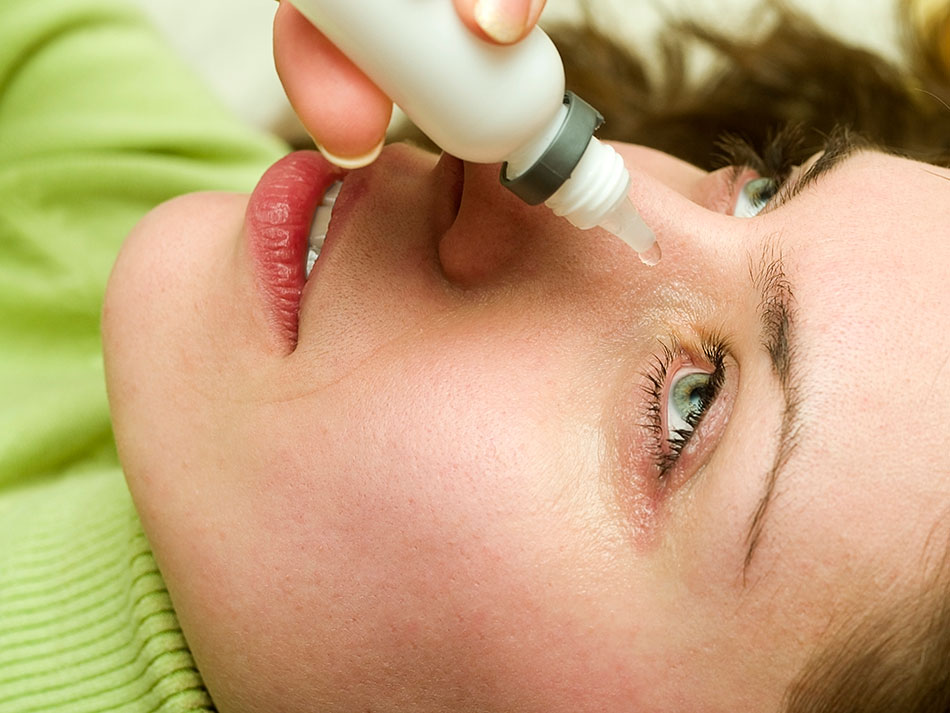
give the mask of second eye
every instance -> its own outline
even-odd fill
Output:
[[[760,177],[745,183],[741,189],[733,211],[734,217],[751,218],[758,214],[778,192],[779,184],[774,178]]]

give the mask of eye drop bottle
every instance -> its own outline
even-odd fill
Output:
[[[627,198],[631,180],[620,155],[593,135],[603,119],[591,106],[565,89],[564,69],[559,54],[548,36],[537,26],[521,43],[502,47],[478,39],[461,22],[450,0],[289,0],[400,107],[414,124],[443,150],[463,160],[480,163],[502,163],[501,182],[529,204],[544,203],[581,230],[599,226],[620,237],[651,266],[661,258],[654,235]]]

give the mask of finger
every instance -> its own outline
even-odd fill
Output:
[[[502,44],[511,44],[521,40],[531,31],[537,22],[544,8],[546,0],[453,0],[459,16],[470,29],[483,39]]]
[[[350,168],[372,162],[381,147],[392,112],[392,102],[321,33],[288,2],[281,2],[275,17],[274,32],[274,52],[277,71],[289,100],[301,121],[324,154],[336,164]]]

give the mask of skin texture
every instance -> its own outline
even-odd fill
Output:
[[[299,117],[318,145],[331,155],[342,157],[360,157],[370,154],[383,139],[392,113],[392,102],[287,1],[278,6],[274,26],[274,46],[275,64],[285,90]],[[545,5],[542,0],[496,0],[488,12],[482,11],[478,15],[489,24],[494,36],[486,33],[476,20],[476,0],[453,0],[459,16],[475,35],[487,41],[507,44],[519,41],[535,26]]]
[[[246,195],[196,194],[161,205],[139,224],[122,249],[109,285],[103,327],[116,438],[134,499],[198,664],[220,711],[771,711],[810,654],[839,627],[914,590],[946,537],[950,459],[946,266],[950,263],[949,171],[874,152],[858,152],[781,207],[748,219],[728,215],[737,193],[726,172],[709,174],[646,148],[620,147],[634,176],[631,197],[663,246],[664,261],[647,269],[629,249],[601,231],[579,232],[543,208],[523,205],[497,185],[496,167],[468,166],[457,217],[444,200],[458,166],[398,145],[369,167],[347,176],[328,248],[303,295],[298,344],[290,350],[275,341],[242,238]],[[725,386],[674,468],[661,479],[653,462],[647,373],[676,337],[673,372],[686,361],[708,368],[698,343],[702,334],[719,334],[727,344]],[[749,277],[764,255],[781,258],[794,293],[793,340],[800,426],[797,443],[778,481],[754,555],[744,569],[750,521],[762,495],[782,425],[783,391],[761,339],[760,294]]]

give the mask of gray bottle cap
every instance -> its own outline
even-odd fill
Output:
[[[507,178],[507,162],[502,166],[500,179],[502,184],[531,206],[542,203],[555,193],[562,184],[568,180],[584,153],[593,134],[603,122],[603,118],[597,110],[569,90],[565,95],[564,102],[568,108],[564,122],[550,145],[535,163],[520,175],[512,179]]]

